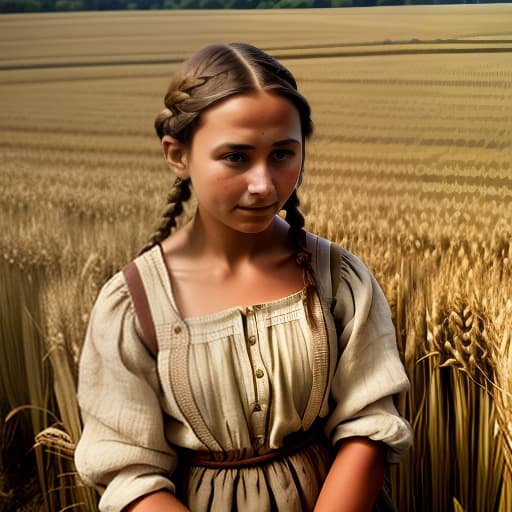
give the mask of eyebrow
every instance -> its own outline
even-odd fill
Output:
[[[222,148],[228,148],[234,150],[253,150],[257,148],[251,145],[226,142],[227,143],[222,143],[215,147],[214,152]],[[287,145],[292,144],[301,144],[298,140],[293,138],[284,139],[273,143],[271,147],[278,147]]]

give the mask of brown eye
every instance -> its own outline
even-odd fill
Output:
[[[233,152],[225,155],[224,155],[223,159],[229,162],[230,163],[237,164],[242,163],[247,161],[247,158],[245,154],[237,152]]]
[[[274,151],[272,155],[272,159],[277,162],[281,162],[286,160],[291,157],[294,156],[294,152],[290,150],[284,149],[279,149],[275,151]]]

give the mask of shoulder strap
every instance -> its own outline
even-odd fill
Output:
[[[157,356],[158,346],[156,332],[147,297],[141,277],[136,262],[132,262],[125,266],[122,271],[128,287],[143,336],[143,341],[146,347],[153,356]],[[329,269],[329,272],[319,273],[322,279],[322,286],[326,295],[336,294],[340,279],[340,262],[342,253],[342,249],[338,244],[332,243],[321,237],[316,237],[315,244],[311,242],[310,248],[313,249],[316,261],[319,268]]]
[[[330,264],[331,274],[332,292],[333,296],[336,296],[341,276],[341,262],[343,251],[342,247],[336,243],[330,243]]]
[[[315,266],[319,270],[318,273],[319,284],[326,297],[334,297],[339,287],[341,275],[341,263],[343,252],[343,247],[322,237],[314,235],[308,233],[308,248],[311,252],[313,257]]]
[[[128,287],[132,300],[137,318],[142,331],[143,337],[142,341],[150,353],[156,357],[158,348],[156,332],[147,297],[141,277],[136,263],[133,261],[125,266],[122,271]]]
[[[155,357],[161,352],[166,363],[159,367],[158,374],[164,393],[173,397],[184,419],[190,426],[197,438],[210,451],[222,452],[222,447],[213,434],[203,416],[195,400],[189,372],[190,346],[190,337],[186,323],[181,319],[173,301],[169,275],[161,248],[159,244],[140,256],[123,270],[133,301],[136,314],[142,331],[144,344]]]
[[[330,251],[331,242],[323,237],[317,236],[316,239],[316,265],[319,270],[318,277],[321,282],[319,283],[326,298],[331,298],[333,293],[331,276]]]

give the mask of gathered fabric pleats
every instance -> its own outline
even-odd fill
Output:
[[[291,455],[255,467],[226,469],[214,469],[198,466],[185,467],[181,491],[183,500],[193,512],[223,512],[230,511],[259,512],[263,511],[274,512],[282,511],[297,512],[312,511],[329,467],[329,455],[324,438]]]

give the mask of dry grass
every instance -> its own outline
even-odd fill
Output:
[[[409,7],[296,12],[238,12],[94,13],[0,16],[0,189],[0,222],[1,336],[0,381],[1,417],[22,404],[39,407],[20,412],[1,424],[0,495],[8,510],[21,509],[19,487],[7,462],[14,443],[24,443],[30,464],[38,466],[44,511],[77,506],[94,511],[93,496],[77,484],[69,454],[54,447],[72,445],[79,436],[80,425],[74,394],[77,359],[91,305],[102,282],[136,254],[157,221],[170,180],[151,126],[175,62],[206,43],[222,40],[248,40],[285,59],[313,107],[317,133],[309,146],[302,198],[309,229],[335,240],[362,257],[379,279],[389,300],[412,389],[403,407],[415,430],[415,447],[400,466],[392,470],[394,496],[402,511],[507,511],[512,509],[512,259],[511,98],[512,70],[511,59],[510,5]],[[34,434],[44,430],[33,450]]]

